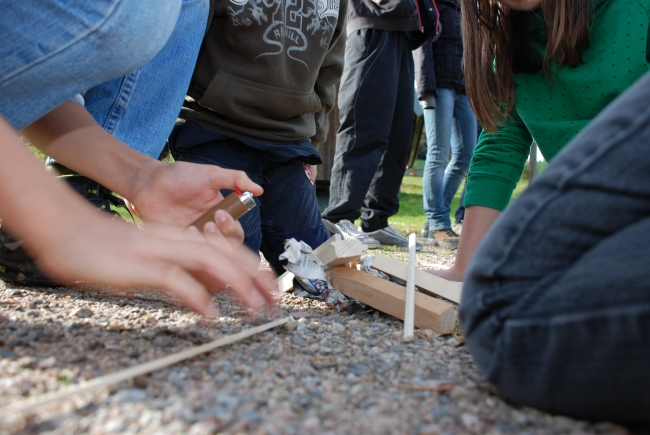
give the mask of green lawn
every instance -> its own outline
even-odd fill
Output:
[[[409,234],[413,232],[418,234],[426,220],[422,207],[422,176],[424,161],[418,159],[412,169],[408,170],[403,180],[400,191],[400,209],[398,214],[389,219],[389,224],[394,228],[403,234]],[[514,192],[513,199],[517,197],[528,185],[527,173],[525,173]],[[463,186],[461,185],[457,193],[452,202],[451,213],[453,223],[453,217],[458,205]],[[541,171],[546,165],[545,161],[538,164]],[[412,171],[415,175],[413,176],[409,175]]]

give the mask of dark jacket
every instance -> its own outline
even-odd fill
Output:
[[[426,94],[435,94],[438,88],[452,89],[461,94],[465,94],[464,75],[462,67],[463,50],[460,23],[460,10],[457,1],[437,0],[437,5],[440,15],[442,30],[439,39],[433,43],[425,44],[420,48],[414,51],[415,73],[418,96],[422,100]]]
[[[347,19],[347,35],[357,30],[369,28],[391,31],[414,31],[420,28],[415,0],[349,0]]]
[[[314,0],[255,2],[243,0],[212,0],[210,26],[203,42],[188,94],[194,101],[187,102],[181,113],[181,118],[197,121],[204,127],[225,135],[276,143],[285,143],[312,139],[313,145],[326,139],[328,127],[328,113],[335,103],[336,87],[342,74],[345,39],[344,29],[347,0]]]

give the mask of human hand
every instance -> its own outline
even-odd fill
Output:
[[[131,208],[144,222],[166,223],[181,227],[185,227],[193,222],[211,207],[223,199],[218,190],[222,189],[249,191],[255,196],[261,195],[263,190],[260,186],[250,180],[244,172],[226,169],[211,165],[178,162],[171,164],[156,162],[143,167],[134,181],[129,193],[125,194],[131,204]]]
[[[273,273],[258,270],[260,258],[244,247],[237,247],[230,243],[224,243],[223,238],[244,236],[231,228],[235,222],[227,213],[220,211],[217,223],[212,222],[206,225],[206,234],[201,234],[194,226],[186,229],[160,224],[150,224],[143,231],[121,221],[114,221],[102,214],[89,219],[57,227],[49,239],[25,245],[43,272],[63,283],[74,281],[85,281],[121,288],[153,287],[165,290],[184,300],[190,308],[201,314],[211,316],[218,312],[212,304],[208,290],[220,288],[229,285],[248,306],[256,309],[272,302],[271,292],[274,287]]]
[[[426,272],[433,274],[447,280],[457,282],[462,282],[464,279],[465,271],[460,269],[457,265],[455,265],[448,269],[434,269],[426,270]]]

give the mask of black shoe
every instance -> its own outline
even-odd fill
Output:
[[[35,263],[21,247],[23,241],[18,241],[0,225],[0,280],[24,286],[39,286],[52,287],[61,285],[47,277],[39,271]],[[62,176],[74,190],[98,208],[113,215],[113,219],[122,218],[122,214],[118,213],[117,209],[122,208],[126,211],[124,215],[133,219],[123,200],[115,196],[109,190],[90,179],[80,175]]]
[[[420,232],[420,236],[423,238],[427,238],[429,234],[429,224],[428,220],[426,221],[425,221],[424,225]]]

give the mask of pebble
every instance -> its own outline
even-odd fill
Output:
[[[93,316],[93,311],[87,308],[81,308],[74,312],[73,315],[80,318],[89,318]]]

